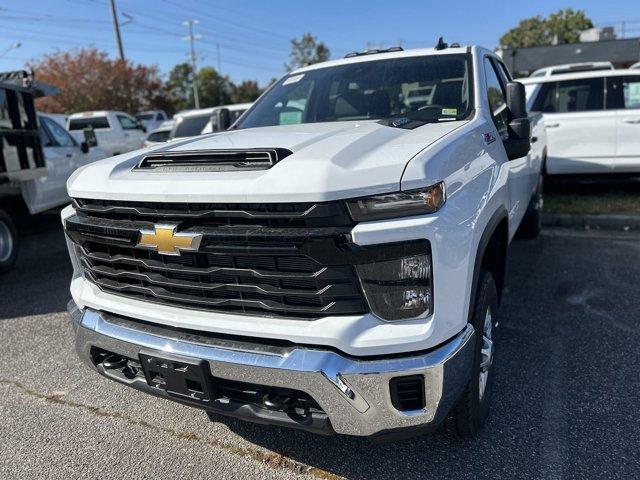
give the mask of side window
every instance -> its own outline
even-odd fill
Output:
[[[48,118],[40,117],[41,122],[45,124],[48,131],[53,138],[57,146],[66,147],[71,147],[76,145],[74,141],[67,131],[56,122]]]
[[[138,128],[136,121],[135,121],[131,118],[127,116],[121,115],[117,115],[118,120],[120,124],[124,130],[133,130]]]
[[[511,75],[505,65],[501,62],[494,59],[495,62],[502,77],[508,82],[512,81],[513,79]]]
[[[557,82],[549,82],[541,84],[538,94],[532,107],[532,111],[547,113],[556,113]]]
[[[45,126],[42,118],[40,118],[40,123],[39,134],[41,143],[43,147],[48,147],[55,146],[55,143],[47,130]]]
[[[640,109],[640,75],[635,75],[633,76],[627,76],[623,77],[622,84],[622,88],[624,104],[624,109]]]
[[[579,79],[558,82],[555,108],[558,113],[592,111],[604,109],[604,77],[599,78]]]
[[[503,87],[499,80],[496,72],[489,58],[485,57],[484,61],[485,75],[487,87],[487,93],[489,106],[491,110],[492,116],[499,133],[502,135],[507,135],[508,118],[508,114],[506,106],[506,99]]]

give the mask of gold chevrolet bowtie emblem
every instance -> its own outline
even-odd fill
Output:
[[[200,245],[202,238],[202,234],[197,234],[185,232],[175,233],[177,225],[163,224],[156,224],[153,231],[149,230],[140,230],[141,235],[138,246],[152,249],[161,254],[168,255],[180,255],[182,251],[197,251]]]

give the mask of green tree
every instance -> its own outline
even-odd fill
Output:
[[[593,22],[588,18],[583,10],[575,11],[569,8],[552,14],[545,18],[538,16],[523,20],[515,27],[506,32],[500,39],[500,45],[505,48],[518,48],[545,45],[571,43],[577,42],[581,31],[593,27]]]
[[[550,33],[552,37],[557,38],[557,44],[574,43],[579,41],[580,32],[593,27],[593,22],[588,18],[583,10],[574,11],[573,9],[569,8],[549,15],[547,22]]]
[[[234,87],[228,76],[222,76],[213,68],[209,66],[205,66],[198,71],[198,79],[201,108],[223,105],[231,103],[231,97]]]
[[[232,95],[232,103],[238,103],[253,102],[259,97],[262,91],[258,85],[257,81],[251,80],[246,80],[237,85],[234,87]]]
[[[172,100],[177,110],[181,110],[193,108],[192,72],[192,68],[190,64],[185,62],[175,65],[170,72],[166,86],[170,97]]]
[[[228,77],[222,77],[213,67],[205,66],[198,71],[198,88],[200,99],[200,106],[203,108],[216,106],[230,103],[234,85]],[[169,94],[178,110],[194,108],[194,101],[192,81],[192,69],[191,64],[185,62],[174,66],[169,75],[167,86]]]
[[[300,39],[291,39],[291,50],[289,63],[284,65],[287,71],[291,71],[297,68],[328,60],[330,55],[330,50],[324,43],[318,42],[316,37],[314,37],[309,33],[304,33]]]

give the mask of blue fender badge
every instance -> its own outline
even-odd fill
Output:
[[[483,136],[483,141],[485,145],[488,145],[494,142],[495,142],[496,138],[495,137],[492,133],[488,132],[490,133],[484,133]]]

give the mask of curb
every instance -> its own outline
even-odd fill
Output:
[[[640,215],[626,214],[561,214],[543,213],[542,218],[542,223],[544,226],[557,227],[568,227],[589,229],[590,228],[598,229],[627,231],[632,230],[640,230]]]

